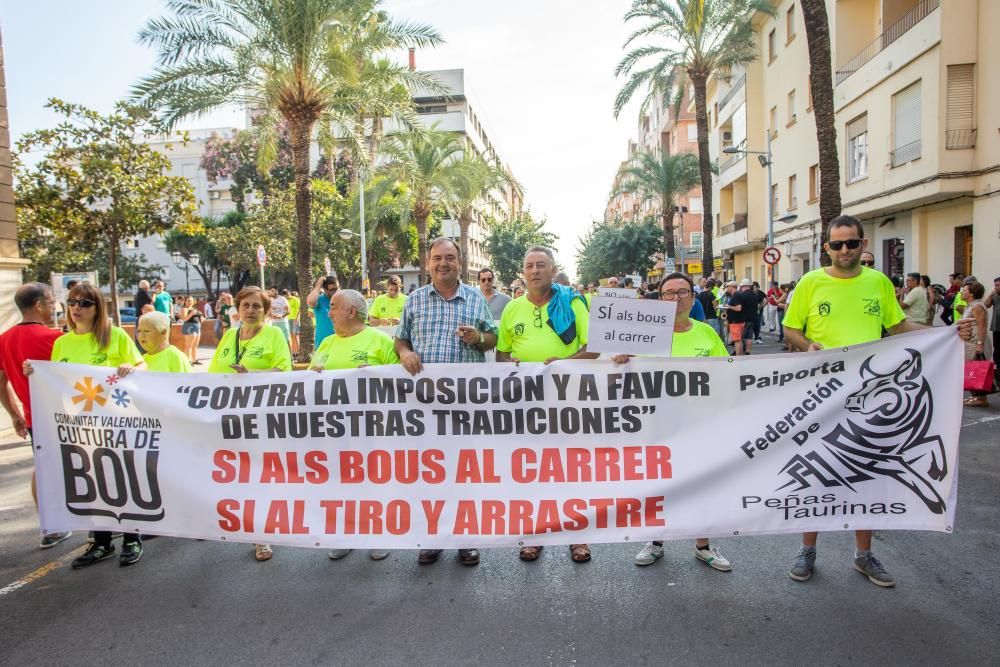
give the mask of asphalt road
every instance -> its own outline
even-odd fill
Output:
[[[713,664],[926,665],[997,665],[1000,652],[1000,512],[1000,407],[965,411],[961,440],[959,501],[954,534],[898,532],[876,535],[876,551],[899,582],[895,589],[878,589],[851,568],[853,534],[832,532],[821,537],[816,575],[804,585],[785,576],[799,541],[796,535],[715,540],[735,565],[731,573],[717,573],[694,559],[690,542],[668,542],[666,557],[644,569],[632,564],[638,545],[594,545],[594,561],[574,566],[565,548],[548,548],[536,564],[520,563],[514,550],[485,550],[479,568],[461,567],[451,551],[434,566],[417,566],[415,552],[395,552],[385,561],[371,562],[362,550],[334,563],[320,550],[279,548],[270,563],[254,563],[248,546],[163,538],[148,541],[141,563],[122,569],[112,559],[84,571],[72,571],[67,564],[83,547],[82,533],[46,552],[37,549],[37,520],[28,490],[31,468],[30,450],[14,438],[0,439],[0,665],[140,664],[145,665],[259,664],[414,665],[580,665]]]

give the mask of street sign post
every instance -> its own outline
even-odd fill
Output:
[[[265,289],[264,267],[266,264],[266,251],[264,245],[260,244],[257,250],[257,259],[260,269],[260,279],[261,289]]]
[[[775,265],[780,261],[781,253],[777,247],[769,246],[763,252],[763,261],[769,265]]]

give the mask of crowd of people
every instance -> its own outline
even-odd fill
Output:
[[[527,249],[521,278],[510,286],[510,296],[497,288],[494,271],[480,270],[476,287],[460,281],[461,251],[453,240],[439,237],[430,243],[428,253],[429,284],[404,295],[398,276],[389,277],[384,295],[341,289],[336,276],[319,277],[305,301],[315,320],[315,351],[309,365],[313,372],[397,363],[415,376],[428,364],[487,363],[495,352],[495,364],[597,358],[587,349],[589,307],[597,286],[570,286],[568,277],[559,273],[551,250],[540,246]],[[826,248],[833,264],[807,273],[797,283],[771,284],[766,292],[750,280],[721,282],[672,272],[658,283],[635,286],[631,278],[610,277],[607,287],[635,287],[638,295],[677,303],[671,355],[684,357],[750,354],[764,327],[778,332],[788,350],[801,353],[863,343],[929,326],[937,308],[951,307],[957,333],[974,355],[992,353],[986,309],[992,308],[993,344],[999,334],[1000,277],[989,295],[977,280],[956,275],[949,290],[932,296],[924,276],[913,274],[900,286],[869,266],[863,227],[856,218],[842,216],[831,222]],[[32,372],[31,361],[40,359],[111,367],[121,376],[137,371],[192,372],[191,354],[170,345],[171,299],[157,280],[137,324],[137,345],[123,330],[110,325],[104,300],[97,287],[84,283],[72,287],[67,301],[69,329],[65,334],[53,329],[54,299],[48,286],[37,283],[24,284],[14,297],[24,322],[0,336],[0,394],[19,434],[30,436],[31,418],[26,376]],[[223,294],[214,307],[221,333],[207,373],[286,372],[292,370],[300,302],[292,291],[245,287],[234,296]],[[853,567],[878,586],[894,586],[894,580],[872,550],[872,531],[857,531]],[[818,534],[807,532],[787,574],[796,581],[808,581],[814,569]],[[114,556],[110,532],[95,532],[93,543],[71,566],[80,569]],[[728,571],[733,565],[706,536],[695,541],[694,556],[715,570]],[[122,565],[134,564],[143,554],[139,536],[125,534],[119,559]],[[650,565],[663,555],[663,542],[651,541],[634,557],[637,565]],[[186,298],[179,315],[189,332],[199,323],[189,310],[208,314]],[[589,544],[569,544],[571,561],[582,564],[593,557]],[[478,565],[481,553],[472,547],[457,550],[461,564]],[[520,548],[518,557],[529,562],[539,559],[543,547],[529,544]],[[416,559],[425,565],[440,559],[442,549],[420,549]],[[260,562],[275,555],[269,544],[254,544],[253,557]],[[41,545],[48,548],[69,535],[45,535]],[[344,559],[351,550],[330,550],[330,559]],[[388,551],[372,550],[368,555],[375,560],[387,557]],[[614,355],[615,363],[630,364],[629,355]],[[9,383],[23,407],[19,407],[6,388]],[[972,397],[970,405],[983,405],[986,397]]]

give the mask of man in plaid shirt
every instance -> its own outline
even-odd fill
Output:
[[[415,375],[423,369],[423,363],[481,363],[485,361],[485,353],[496,345],[498,329],[493,320],[488,304],[480,291],[460,282],[461,252],[456,243],[446,238],[438,238],[431,242],[428,253],[428,266],[431,276],[431,283],[412,292],[406,300],[395,336],[395,348],[402,365],[410,374]],[[458,553],[461,564],[474,565],[479,563],[479,552],[475,549],[459,549]],[[418,562],[426,564],[436,562],[442,549],[425,549],[420,551]]]

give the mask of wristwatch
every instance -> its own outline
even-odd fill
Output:
[[[477,344],[481,345],[484,343],[485,339],[484,335],[480,330],[479,335],[479,340]]]

